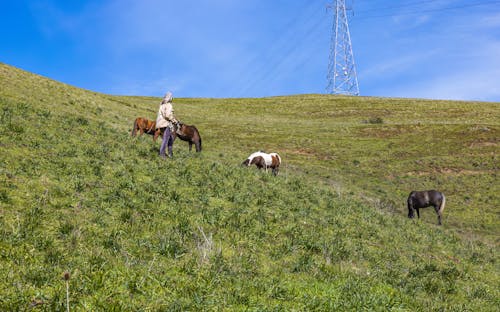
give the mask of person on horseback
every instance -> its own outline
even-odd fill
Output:
[[[160,129],[163,133],[163,139],[160,150],[160,156],[164,159],[166,158],[165,151],[168,145],[168,155],[171,159],[173,156],[173,146],[175,126],[178,122],[174,115],[174,110],[172,105],[173,97],[172,93],[169,90],[165,95],[160,105],[157,117],[156,124],[156,129]]]

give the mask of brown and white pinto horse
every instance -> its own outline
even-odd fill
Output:
[[[159,134],[159,130],[156,130],[156,122],[151,120],[149,120],[143,117],[139,117],[134,120],[133,128],[131,134],[131,136],[135,137],[137,135],[137,131],[139,131],[139,136],[140,136],[145,133],[151,135],[153,135],[153,139],[155,142]]]
[[[419,208],[424,208],[428,207],[433,206],[438,216],[438,224],[441,225],[442,213],[445,207],[446,199],[443,193],[433,190],[427,191],[412,191],[409,195],[407,200],[408,210],[408,218],[414,218],[414,210],[416,210],[419,219]]]
[[[244,166],[250,166],[254,164],[259,169],[265,168],[266,172],[268,168],[271,168],[274,175],[277,176],[281,162],[281,157],[276,153],[271,153],[269,154],[262,151],[258,151],[250,155],[242,164]]]

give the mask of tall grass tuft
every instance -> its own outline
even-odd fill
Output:
[[[66,311],[69,312],[70,310],[70,294],[69,285],[70,277],[70,273],[66,271],[65,273],[64,271],[63,278],[64,279],[66,286]]]

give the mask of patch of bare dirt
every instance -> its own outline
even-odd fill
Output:
[[[496,142],[475,142],[470,145],[470,148],[490,147],[497,147],[498,145],[498,143]]]
[[[413,171],[407,172],[407,175],[420,177],[421,176],[430,176],[436,174],[442,174],[455,176],[468,175],[476,175],[493,174],[496,172],[493,170],[471,170],[459,169],[441,168],[436,170],[428,171]]]

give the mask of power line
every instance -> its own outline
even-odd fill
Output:
[[[484,6],[496,4],[500,4],[500,1],[491,1],[489,2],[477,3],[458,6],[441,8],[437,9],[427,9],[415,11],[408,12],[404,12],[389,14],[376,15],[360,16],[356,19],[367,19],[372,18],[389,17],[405,15],[411,15],[425,13],[441,12],[444,11],[455,10],[472,7]]]
[[[297,23],[312,6],[315,3],[307,0],[302,3],[296,12],[299,12],[291,18],[286,20],[286,23],[281,26],[278,31],[274,31],[280,36],[271,41],[271,44],[265,48],[253,54],[253,56],[244,61],[242,68],[246,82],[240,85],[237,89],[233,87],[229,94],[235,95],[239,95],[249,90],[249,85],[254,82],[259,73],[263,72],[268,66],[262,64],[271,61],[283,48],[291,42],[290,38],[297,30],[293,28]],[[313,16],[308,16],[307,21]]]
[[[356,13],[362,13],[378,11],[384,10],[388,10],[402,8],[430,3],[436,3],[436,0],[428,0],[426,1],[421,1],[403,4],[393,6],[377,7],[376,9],[358,10],[357,9]]]
[[[275,73],[279,71],[279,69],[293,54],[297,52],[298,49],[303,48],[303,46],[293,45],[284,53],[284,57],[280,58],[280,60],[276,63],[274,67],[269,69],[263,77],[269,81],[275,81],[276,77]],[[300,40],[304,42],[309,42],[309,38],[318,30],[320,25],[322,24],[324,19],[320,19],[306,31],[305,35],[301,36]],[[294,68],[297,68],[297,64]]]
[[[259,65],[252,66],[252,75],[249,74],[249,81],[241,88],[239,93],[244,94],[263,81],[273,80],[270,74],[274,74],[293,53],[302,46],[296,43],[302,42],[316,30],[321,22],[315,17],[320,11],[317,7],[313,6],[314,2],[307,2],[307,8],[301,11],[283,27],[287,30],[279,39],[274,41],[270,48],[254,57],[249,64],[255,63]],[[300,24],[300,18],[306,15],[305,22],[301,28],[297,28]],[[312,8],[311,12],[307,15],[303,13]],[[265,57],[270,63],[263,63]],[[301,29],[306,29],[304,34],[298,34],[304,31]]]

